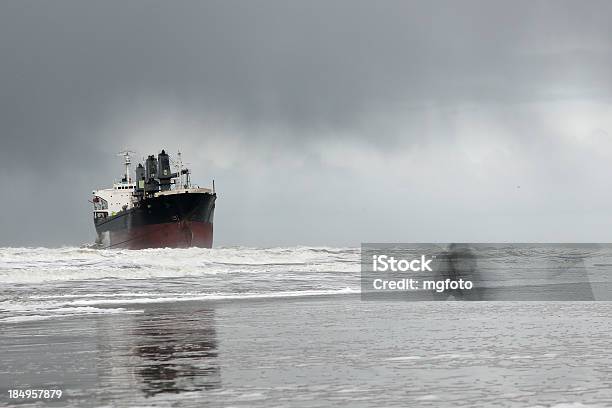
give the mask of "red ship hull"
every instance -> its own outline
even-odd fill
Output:
[[[127,230],[109,231],[110,246],[114,248],[132,249],[135,250],[151,248],[185,248],[192,247],[211,248],[213,243],[213,224],[211,223],[192,221],[184,221],[180,222],[157,224],[150,224]]]

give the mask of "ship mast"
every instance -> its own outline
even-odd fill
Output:
[[[183,168],[182,160],[182,156],[180,151],[177,152],[178,158],[178,162],[179,172],[178,170],[179,176],[180,189],[184,188],[183,181],[183,176],[182,172]]]
[[[135,152],[129,150],[126,150],[122,151],[117,154],[119,156],[124,156],[125,174],[124,179],[128,184],[131,183],[130,171],[131,159],[130,154],[134,154]]]

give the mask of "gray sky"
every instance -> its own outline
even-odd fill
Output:
[[[357,245],[363,241],[582,241],[611,242],[612,234],[612,1],[365,1],[353,0],[263,1],[47,1],[0,1],[0,174],[4,193],[0,203],[0,246],[76,245],[93,241],[95,235],[89,201],[92,189],[107,186],[121,174],[121,159],[114,155],[127,146],[142,155],[180,148],[194,171],[194,181],[205,186],[214,177],[219,195],[215,219],[215,242],[219,245]]]

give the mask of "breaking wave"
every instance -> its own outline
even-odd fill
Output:
[[[359,248],[304,247],[260,249],[239,247],[207,249],[197,248],[177,249],[113,250],[101,250],[89,248],[66,247],[57,249],[43,248],[0,248],[0,283],[28,283],[98,279],[146,279],[160,277],[179,277],[269,272],[273,270],[285,270],[290,269],[295,272],[314,272],[321,271],[352,272],[359,271]]]
[[[270,248],[266,249],[249,248],[181,249],[109,250],[70,247],[54,249],[44,248],[0,248],[0,282],[4,289],[0,297],[0,323],[16,323],[74,316],[134,313],[139,304],[196,301],[216,301],[267,298],[288,298],[351,294],[359,292],[359,272],[360,268],[359,249],[319,247]]]

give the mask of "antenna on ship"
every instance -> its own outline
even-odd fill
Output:
[[[130,154],[134,154],[136,153],[130,150],[125,150],[120,152],[116,155],[125,157],[124,158],[125,174],[123,181],[129,183],[131,183],[130,171],[131,159]]]
[[[182,159],[182,155],[180,151],[177,152],[178,162],[178,170],[180,186],[181,189],[186,189],[191,187],[190,180],[190,172],[188,168],[184,168],[183,165],[185,164],[189,165],[191,163],[183,163]]]
[[[180,186],[181,190],[184,187],[183,182],[183,176],[182,172],[183,168],[182,160],[182,156],[180,151],[177,151],[178,161],[178,165],[179,169],[178,170]]]

